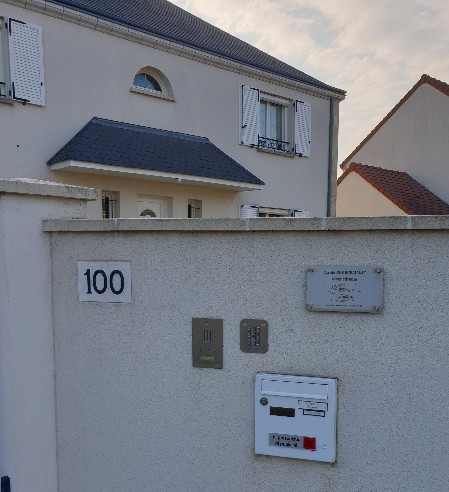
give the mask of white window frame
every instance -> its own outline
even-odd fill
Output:
[[[290,152],[292,148],[291,139],[292,132],[289,129],[289,125],[288,110],[291,105],[291,101],[270,95],[265,93],[261,93],[259,106],[266,105],[266,114],[265,127],[267,135],[262,135],[261,129],[262,127],[261,115],[259,122],[259,150],[271,150],[283,152]],[[280,107],[282,112],[281,115],[281,122],[282,126],[281,131],[281,138],[277,139],[270,133],[269,129],[271,125],[271,115],[270,108],[272,107]],[[264,139],[269,141],[264,141],[265,145],[260,144]]]
[[[134,74],[133,79],[133,83],[136,76],[140,74],[146,75],[152,78],[160,85],[161,91],[151,89],[138,86],[133,84],[130,88],[130,91],[136,93],[163,99],[171,101],[175,101],[172,87],[169,81],[165,75],[159,70],[153,67],[143,67]]]

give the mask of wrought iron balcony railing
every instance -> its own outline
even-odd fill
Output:
[[[285,152],[288,152],[288,148],[289,142],[273,139],[266,137],[259,136],[258,139],[258,147],[273,150]]]

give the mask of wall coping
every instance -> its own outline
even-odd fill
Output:
[[[51,197],[59,197],[63,198],[89,201],[98,199],[101,191],[96,189],[46,181],[28,178],[4,178],[0,180],[0,194],[16,194],[35,195]]]
[[[242,219],[238,218],[206,219],[102,219],[95,220],[83,219],[48,219],[43,221],[43,232],[50,232],[260,232],[331,231],[376,231],[380,230],[397,231],[424,230],[449,230],[449,215],[439,216],[341,217],[337,218],[262,218]]]

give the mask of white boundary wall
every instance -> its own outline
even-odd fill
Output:
[[[145,491],[233,491],[314,490],[338,492],[446,490],[449,479],[448,354],[449,217],[411,217],[342,219],[150,220],[84,221],[86,203],[97,196],[95,190],[24,180],[0,180],[0,476],[11,476],[12,492]],[[328,464],[254,455],[254,377],[259,371],[338,378],[337,463]],[[313,313],[305,310],[305,278],[307,267],[318,264],[376,265],[385,269],[384,311],[380,314]],[[133,285],[131,304],[78,303],[77,264],[78,260],[131,261]],[[191,317],[211,317],[224,319],[224,370],[192,368],[191,361]],[[269,351],[265,354],[244,354],[239,347],[239,321],[244,318],[263,318],[269,322]],[[45,217],[78,219],[44,221]]]
[[[52,253],[57,410],[59,491],[138,491],[237,491],[312,490],[340,492],[445,490],[449,481],[448,354],[449,217],[396,217],[371,219],[279,219],[64,221],[47,221],[43,228],[51,233]],[[338,379],[337,460],[334,465],[254,455],[254,379],[257,372],[333,377]],[[308,312],[305,308],[305,281],[307,267],[318,264],[382,266],[385,272],[384,309],[381,314],[327,313]],[[78,260],[131,261],[132,283],[132,304],[79,303],[77,289],[77,264]],[[193,368],[191,361],[191,323],[193,316],[224,319],[224,366],[223,370]],[[269,324],[269,351],[265,354],[245,354],[239,349],[239,322],[245,318],[266,319]]]

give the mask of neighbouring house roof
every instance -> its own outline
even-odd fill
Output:
[[[366,137],[349,155],[340,165],[341,169],[345,169],[353,157],[378,131],[400,108],[416,91],[421,85],[426,84],[430,85],[444,94],[449,96],[449,85],[443,82],[431,77],[427,74],[423,74],[420,79],[412,88],[393,108]]]
[[[344,173],[339,178],[337,184],[339,185],[351,172],[355,172],[359,175],[391,201],[408,215],[445,215],[449,214],[449,205],[435,195],[405,172],[390,170],[372,166],[364,165],[352,162]]]
[[[203,177],[259,186],[264,185],[262,181],[210,142],[207,138],[194,136],[97,118],[92,118],[78,133],[49,160],[47,164],[52,165],[63,162],[72,161],[143,170],[147,170],[178,175]]]
[[[218,28],[165,0],[46,0],[50,3],[65,6],[104,19],[168,40],[174,41],[205,52],[209,53],[297,81],[344,95],[345,91],[330,86],[287,64]]]

